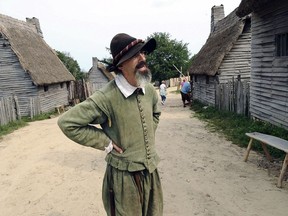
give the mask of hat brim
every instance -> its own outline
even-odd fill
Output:
[[[135,55],[140,51],[146,51],[148,55],[156,49],[156,41],[153,37],[146,42],[144,43],[140,43],[131,48],[119,61],[116,66],[118,66],[124,62],[131,58]]]

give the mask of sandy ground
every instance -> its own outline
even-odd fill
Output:
[[[234,145],[218,134],[212,133],[205,129],[206,124],[193,117],[193,112],[187,107],[183,109],[180,96],[173,93],[168,93],[167,103],[163,106],[161,120],[157,133],[157,144],[158,152],[162,160],[159,166],[164,194],[164,216],[188,216],[192,215],[211,216],[287,216],[288,208],[288,183],[284,181],[284,188],[280,189],[276,187],[277,177],[269,175],[267,171],[257,166],[257,161],[262,157],[252,152],[247,163],[243,162],[244,150]],[[4,137],[0,142],[0,216],[105,216],[101,198],[101,188],[105,165],[105,153],[75,144],[64,136],[56,125],[57,117],[48,120],[35,122]]]

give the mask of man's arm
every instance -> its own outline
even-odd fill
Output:
[[[94,124],[101,124],[107,121],[107,117],[91,99],[87,99],[87,100],[77,105],[69,110],[61,116],[60,116],[58,120],[58,124],[60,128],[67,137],[75,142],[85,146],[89,146],[97,149],[104,150],[108,145],[110,141],[109,137],[104,133],[102,129],[91,125],[91,121]]]

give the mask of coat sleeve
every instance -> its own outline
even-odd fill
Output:
[[[59,117],[58,121],[58,125],[64,134],[70,139],[79,144],[86,146],[92,147],[100,150],[104,150],[108,145],[110,141],[109,137],[105,133],[101,128],[96,126],[97,124],[102,124],[108,121],[108,119],[104,112],[97,105],[92,99],[88,98],[88,99],[72,108]],[[95,125],[92,125],[92,121]]]

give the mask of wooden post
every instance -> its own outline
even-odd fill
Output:
[[[281,188],[282,186],[282,184],[285,172],[286,172],[288,164],[288,153],[286,153],[285,159],[284,159],[280,175],[278,179],[277,187]]]
[[[244,159],[244,161],[245,163],[248,159],[249,154],[252,146],[253,138],[250,138],[249,144],[248,144],[246,152]]]
[[[20,107],[19,106],[18,97],[16,96],[13,97],[15,105],[16,115],[17,120],[21,120]]]
[[[271,162],[273,161],[272,157],[271,157],[267,148],[266,144],[265,144],[261,142],[261,144],[267,159]]]

